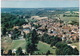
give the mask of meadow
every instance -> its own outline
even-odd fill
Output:
[[[44,54],[49,50],[51,54],[52,54],[56,55],[55,54],[56,47],[55,46],[51,47],[50,46],[50,45],[40,41],[39,42],[37,45],[37,49],[39,49],[34,52],[37,53],[42,54],[43,53]],[[11,46],[7,49],[9,50],[10,49],[14,50],[12,49],[16,49],[20,47],[25,50],[27,49],[25,49],[26,45],[26,41],[24,40],[13,40]]]

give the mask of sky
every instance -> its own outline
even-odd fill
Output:
[[[55,1],[1,1],[1,7],[4,8],[42,8],[55,7],[78,7],[79,5],[79,4],[78,0],[74,1],[65,0],[61,1],[57,0],[58,1],[53,0]]]

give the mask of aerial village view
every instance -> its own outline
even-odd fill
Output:
[[[5,55],[5,56],[8,55],[9,56],[9,55],[12,55],[15,56],[16,55],[17,56],[17,55],[22,55],[25,56],[25,55],[33,55],[36,56],[36,55],[39,55],[42,56],[42,55],[79,55],[79,8],[77,4],[78,4],[78,1],[63,1],[66,2],[66,5],[71,4],[70,7],[69,6],[61,5],[61,4],[65,4],[65,3],[61,2],[61,1],[56,1],[56,2],[55,1],[53,2],[53,1],[46,1],[44,2],[44,1],[37,1],[35,5],[34,1],[33,2],[28,2],[26,1],[26,3],[25,3],[25,1],[24,2],[20,2],[20,4],[19,4],[20,7],[20,4],[23,5],[24,4],[25,6],[22,7],[21,8],[18,8],[18,5],[14,7],[14,6],[12,6],[13,3],[15,3],[16,4],[17,2],[14,1],[12,2],[12,1],[2,1],[2,8],[1,8],[1,55]],[[43,5],[43,7],[39,7],[39,8],[36,7],[38,5],[41,6],[39,5],[40,3],[45,4],[45,5]],[[28,6],[28,3],[31,4],[32,3],[34,7],[30,7]],[[51,5],[48,5],[48,6],[51,6],[52,5],[53,7],[46,7],[47,6],[47,2],[48,2],[49,4],[51,4]],[[59,4],[58,6],[60,5],[61,7],[54,7],[57,6],[56,4],[58,3]],[[3,5],[5,3],[5,4],[10,3],[11,5],[8,4],[8,5]],[[11,9],[10,6],[12,6]],[[56,3],[55,5],[53,4]],[[56,2],[58,2],[56,3]],[[69,3],[69,2],[71,2]],[[22,3],[22,4],[21,3]],[[39,3],[39,4],[38,3]],[[26,4],[26,5],[25,4]],[[72,5],[73,4],[73,5]],[[41,5],[42,6],[42,5]],[[45,6],[46,5],[46,6]],[[63,6],[63,7],[62,6]],[[64,7],[65,6],[65,7]],[[17,7],[17,8],[16,8]],[[24,8],[25,7],[25,8]],[[34,8],[35,7],[35,8]]]

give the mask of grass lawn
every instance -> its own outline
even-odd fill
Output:
[[[22,49],[25,49],[26,43],[26,41],[24,40],[13,40],[12,44],[11,45],[11,49],[17,49],[18,47],[22,47]]]
[[[39,53],[41,53],[39,54],[46,53],[49,49],[51,53],[55,55],[55,49],[57,48],[53,47],[50,47],[50,45],[42,42],[40,40],[37,47],[38,49],[38,50],[34,52]],[[22,47],[22,49],[25,49],[26,43],[26,41],[24,40],[13,40],[13,41],[10,48],[8,49],[17,49],[18,47]]]
[[[79,42],[75,42],[77,43],[73,43],[71,44],[77,46],[78,51],[79,49]]]
[[[51,53],[55,55],[55,52],[56,48],[54,47],[50,47],[50,45],[42,42],[40,41],[38,45],[38,49],[39,51],[37,52],[42,53],[46,53],[49,49],[50,53]]]

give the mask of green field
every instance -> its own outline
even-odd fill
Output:
[[[75,21],[79,22],[79,17],[63,17],[63,14],[60,14],[60,18],[64,21],[68,22],[69,21]]]
[[[41,50],[37,52],[42,53],[46,53],[49,49],[51,53],[54,54],[55,54],[56,47],[55,49],[55,47],[51,48],[53,47],[50,47],[50,45],[42,42],[39,42],[38,47],[39,50]]]
[[[44,53],[45,54],[49,49],[51,53],[55,55],[55,52],[56,48],[54,47],[50,47],[50,45],[39,41],[38,46],[37,44],[37,48],[38,50],[34,52],[41,54]],[[17,49],[18,47],[22,47],[22,49],[25,49],[26,43],[26,41],[24,40],[13,40],[13,41],[10,48],[8,49]]]
[[[22,47],[22,49],[25,49],[26,43],[26,41],[25,40],[13,40],[11,47],[11,49],[17,49],[18,47]]]

